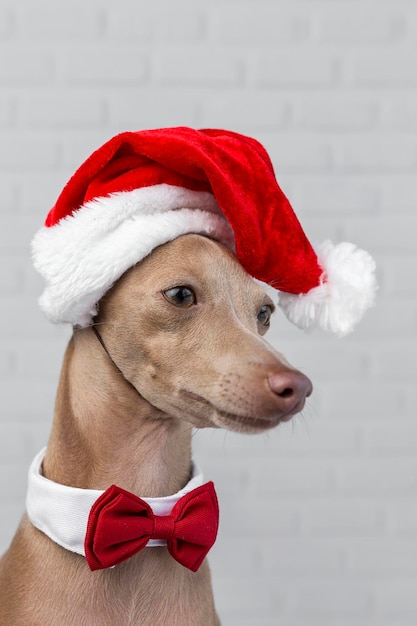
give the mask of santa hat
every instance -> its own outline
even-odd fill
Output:
[[[66,185],[33,242],[34,265],[46,280],[46,288],[40,299],[40,306],[49,319],[84,327],[89,325],[96,314],[99,300],[125,271],[148,255],[156,247],[187,233],[199,233],[220,241],[234,251],[241,264],[251,276],[279,290],[279,303],[290,320],[301,328],[321,327],[343,335],[351,331],[366,309],[373,304],[376,290],[373,259],[365,252],[346,242],[335,246],[328,241],[315,251],[308,240],[288,200],[278,185],[270,159],[262,145],[254,139],[230,131],[209,129],[199,130],[180,127],[118,134],[92,154],[80,167]]]

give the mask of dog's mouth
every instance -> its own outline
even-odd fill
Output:
[[[287,422],[295,415],[303,409],[305,402],[303,399],[292,410],[287,413],[272,416],[268,418],[262,417],[246,416],[227,412],[216,409],[217,413],[227,422],[224,426],[228,426],[232,430],[236,430],[244,432],[262,432],[277,427],[280,423]]]
[[[225,422],[225,426],[231,426],[231,430],[236,430],[250,432],[256,432],[265,431],[274,428],[279,425],[280,422],[283,421],[281,417],[274,417],[269,419],[250,416],[244,416],[227,412],[221,411],[217,409],[217,412]]]
[[[210,420],[214,427],[226,428],[233,431],[253,433],[266,431],[275,428],[282,422],[288,422],[295,414],[301,412],[305,403],[305,398],[301,399],[292,409],[287,412],[282,413],[280,412],[271,414],[269,417],[240,414],[223,410],[217,407],[211,402],[205,398],[191,391],[182,390],[181,395],[185,396],[187,400],[191,400],[204,410],[206,418],[208,410],[210,413]]]

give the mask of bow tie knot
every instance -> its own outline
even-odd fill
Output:
[[[151,534],[151,538],[157,539],[161,539],[169,541],[174,537],[175,531],[175,521],[171,515],[160,516],[156,515],[153,520],[154,524],[153,530]]]
[[[111,567],[120,563],[142,550],[151,538],[166,540],[168,551],[180,563],[193,571],[197,571],[215,541],[217,534],[219,513],[217,499],[213,483],[208,482],[182,496],[174,506],[170,514],[161,516],[155,514],[147,502],[133,494],[114,485],[108,488],[95,502],[90,511],[84,546],[87,561],[91,570],[101,569]]]

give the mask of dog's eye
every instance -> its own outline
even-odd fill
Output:
[[[164,297],[172,304],[176,306],[186,308],[196,304],[196,297],[194,291],[188,287],[184,286],[179,286],[167,290],[163,292]]]
[[[270,321],[273,310],[271,306],[269,305],[263,305],[259,311],[258,314],[257,318],[260,324],[261,324],[266,327],[270,326]]]

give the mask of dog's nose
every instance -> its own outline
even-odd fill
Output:
[[[289,417],[303,409],[306,398],[311,395],[313,387],[310,379],[297,370],[290,370],[290,369],[272,375],[268,377],[268,384],[275,395],[278,402],[278,409],[283,412],[284,417]]]

